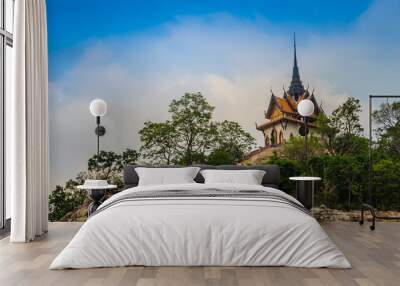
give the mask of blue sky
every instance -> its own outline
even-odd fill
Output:
[[[344,29],[353,22],[367,9],[372,1],[366,0],[349,0],[325,1],[305,0],[301,1],[291,0],[287,1],[271,0],[243,1],[215,0],[193,1],[139,1],[117,0],[112,1],[98,0],[53,0],[47,2],[49,29],[50,77],[55,78],[72,64],[82,46],[88,42],[110,37],[138,33],[151,33],[155,27],[176,21],[181,16],[200,16],[219,13],[230,15],[234,17],[255,22],[264,21],[275,25],[280,28],[276,33],[284,31],[288,33],[295,31],[300,32],[310,30],[322,32],[332,32]],[[59,54],[63,55],[60,60]]]
[[[102,98],[108,102],[108,111],[103,121],[107,131],[101,142],[102,149],[120,151],[128,147],[139,149],[140,141],[137,134],[146,120],[161,121],[168,118],[168,103],[187,92],[200,91],[215,108],[215,120],[230,120],[238,122],[262,144],[262,134],[255,129],[255,122],[260,123],[265,120],[263,116],[271,95],[270,89],[279,97],[290,82],[293,60],[293,32],[296,32],[300,75],[304,85],[314,89],[317,100],[322,103],[324,110],[329,113],[349,96],[359,98],[365,111],[361,115],[362,122],[366,128],[368,94],[399,94],[400,56],[400,0],[296,1],[136,1],[47,0],[48,16],[49,60],[50,150],[52,184],[61,183],[86,168],[87,159],[95,153],[94,121],[88,110],[91,99]]]
[[[142,31],[169,21],[173,21],[181,15],[202,15],[214,13],[225,13],[233,15],[239,18],[252,19],[262,18],[273,23],[281,25],[294,30],[297,26],[315,28],[319,30],[331,29],[337,29],[355,21],[368,7],[372,1],[364,0],[347,0],[325,1],[305,0],[301,1],[295,0],[284,1],[276,0],[241,1],[219,0],[185,1],[139,1],[117,0],[110,1],[102,0],[53,0],[47,2],[49,29],[49,48],[50,52],[71,47],[92,38],[100,38],[118,34],[123,34]]]

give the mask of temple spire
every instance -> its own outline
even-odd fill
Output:
[[[300,79],[299,70],[297,64],[296,42],[296,37],[294,32],[294,43],[293,41],[294,47],[294,61],[292,78],[288,93],[297,101],[301,95],[303,95],[305,91],[302,83]]]
[[[294,32],[294,67],[297,67],[297,62],[296,47],[296,36]]]

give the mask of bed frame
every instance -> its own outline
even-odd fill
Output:
[[[262,180],[262,185],[268,187],[279,188],[280,178],[280,170],[279,166],[275,165],[263,165],[251,166],[229,165],[212,166],[210,165],[198,165],[195,167],[200,167],[201,170],[206,169],[234,170],[246,170],[250,169],[255,170],[262,170],[266,172]],[[135,187],[138,185],[139,179],[138,175],[135,170],[136,167],[148,167],[171,168],[179,168],[185,166],[166,166],[132,165],[126,165],[123,171],[123,175],[124,189]],[[198,173],[194,180],[198,183],[204,183],[204,179],[202,175]]]

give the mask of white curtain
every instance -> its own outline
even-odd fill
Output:
[[[49,159],[48,118],[48,63],[46,9],[45,0],[16,0],[15,4],[14,35],[14,54],[13,91],[9,103],[10,108],[6,113],[6,136],[11,136],[7,139],[6,148],[7,155],[6,160],[6,180],[10,180],[7,185],[11,188],[11,231],[10,242],[28,242],[48,231],[48,224]]]

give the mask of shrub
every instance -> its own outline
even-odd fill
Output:
[[[279,158],[277,154],[275,152],[274,155],[266,162],[264,163],[269,164],[275,164],[279,166],[280,168],[280,175],[281,179],[279,188],[288,194],[295,195],[295,191],[296,187],[295,182],[289,180],[289,177],[296,176],[298,176],[303,173],[303,166],[297,161],[284,158]]]
[[[53,190],[49,196],[49,221],[58,221],[68,213],[75,210],[84,203],[86,197],[86,193],[84,190],[80,191],[79,190],[73,191],[66,189],[61,186],[57,185],[55,190]]]
[[[400,167],[400,162],[388,159],[384,159],[377,162],[373,165],[373,201],[375,206],[381,209],[400,209],[400,177],[399,173]]]

